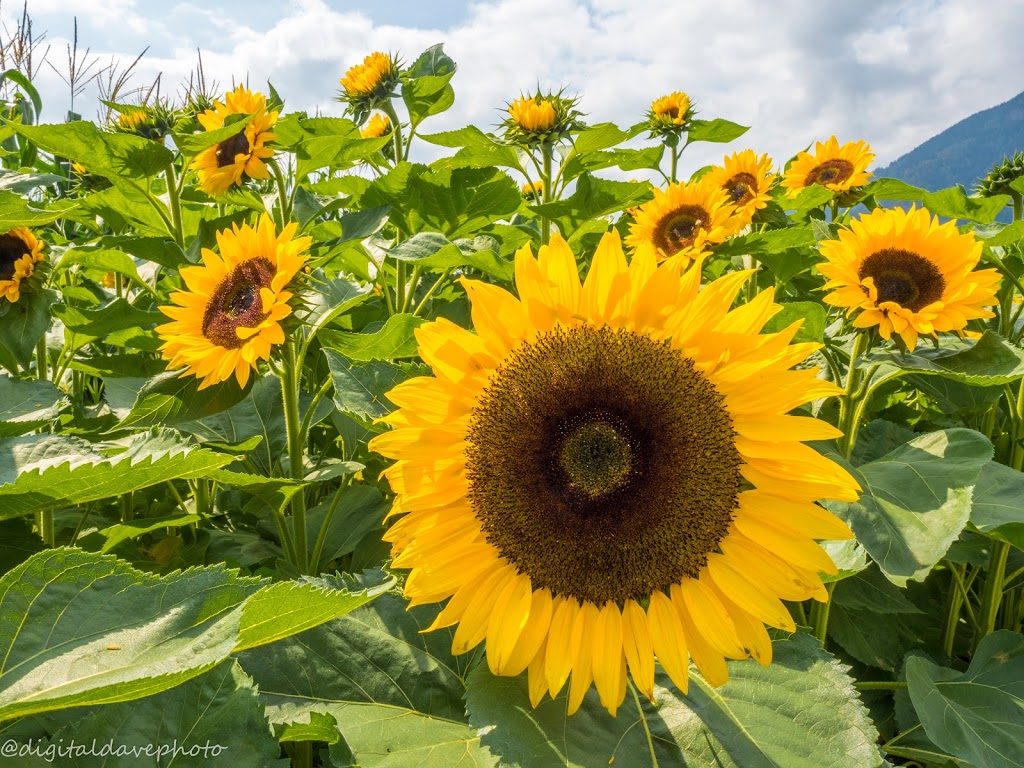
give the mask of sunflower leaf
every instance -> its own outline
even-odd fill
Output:
[[[19,364],[26,369],[29,367],[38,342],[44,337],[51,323],[50,310],[58,295],[50,289],[43,290],[24,290],[19,301],[14,304],[4,301],[6,311],[0,314],[0,345]]]
[[[708,121],[696,119],[690,121],[687,137],[687,144],[700,141],[719,143],[728,143],[740,137],[749,130],[749,126],[745,126],[720,118]]]
[[[863,489],[860,501],[849,503],[829,501],[823,504],[849,523],[860,543],[893,583],[904,586],[909,578],[922,581],[960,535],[970,516],[972,493],[983,467],[992,458],[993,446],[983,435],[972,430],[955,428],[920,435],[878,459],[851,470]]]
[[[958,186],[931,193],[926,193],[922,199],[923,205],[934,214],[956,219],[964,219],[984,224],[991,223],[1000,212],[1006,207],[1010,200],[1009,195],[998,195],[991,197],[968,197],[962,187]]]
[[[39,749],[44,750],[49,746],[92,745],[96,756],[70,757],[60,765],[70,768],[89,768],[101,763],[106,768],[134,768],[141,765],[172,765],[176,768],[207,768],[225,761],[251,768],[285,768],[289,763],[279,760],[280,746],[267,727],[263,706],[251,681],[234,662],[226,661],[207,672],[172,689],[134,701],[103,706],[61,728],[46,742],[38,742]],[[109,743],[112,756],[98,756]]]
[[[386,594],[343,617],[269,646],[242,652],[237,660],[254,679],[266,704],[268,718],[273,726],[296,722],[309,722],[313,713],[332,716],[341,726],[343,741],[332,747],[331,756],[335,765],[359,765],[363,768],[399,768],[405,766],[454,766],[472,768],[496,765],[496,761],[480,744],[480,736],[465,721],[462,681],[478,655],[451,656],[452,629],[421,633],[436,617],[437,606],[422,606],[407,610],[406,601],[396,594]],[[303,658],[304,674],[296,676],[294,666],[287,659]]]
[[[906,672],[909,695],[926,733],[935,745],[957,757],[987,768],[1024,768],[1024,720],[1020,717],[1024,706],[1024,637],[1014,632],[1000,631],[983,638],[965,673],[936,665],[925,657],[913,656],[907,659]]]
[[[139,572],[116,558],[70,549],[53,549],[37,554],[0,579],[0,720],[68,707],[129,700],[170,688],[198,675],[226,659],[237,640],[242,602],[259,588],[260,580],[242,577],[220,566],[190,570],[161,578]]]
[[[483,664],[474,669],[467,681],[467,706],[471,724],[483,734],[481,743],[503,759],[501,765],[527,768],[586,768],[599,765],[619,765],[642,768],[652,765],[652,749],[660,768],[870,768],[885,765],[875,743],[877,733],[855,691],[847,670],[806,633],[773,642],[774,661],[766,668],[752,661],[729,662],[730,681],[716,690],[692,671],[688,694],[681,694],[660,671],[656,678],[655,705],[643,699],[640,706],[651,735],[650,746],[634,700],[627,698],[614,719],[604,710],[594,689],[588,692],[578,713],[566,717],[566,693],[543,701],[536,710],[530,707],[525,674],[516,678],[494,677]]]
[[[883,363],[883,368],[877,375],[880,379],[899,371],[923,375],[935,375],[969,385],[986,387],[1006,385],[1024,377],[1024,351],[1011,344],[996,332],[988,330],[975,342],[951,340],[941,348],[933,349],[921,348],[910,354],[894,352],[874,353],[867,358],[869,363]]]
[[[251,389],[252,383],[245,389],[239,387],[234,378],[208,387],[200,391],[201,381],[195,376],[184,375],[177,371],[166,371],[149,380],[140,390],[130,412],[121,422],[120,427],[145,427],[159,425],[173,425],[188,422],[226,410],[243,400]]]
[[[8,437],[20,435],[42,426],[56,418],[64,401],[63,397],[53,384],[48,381],[15,379],[3,374],[0,378],[0,437]]]
[[[414,333],[415,329],[424,322],[422,318],[405,313],[391,316],[378,331],[370,333],[354,333],[324,330],[320,335],[321,344],[326,348],[335,350],[351,360],[362,362],[373,360],[404,358],[416,356],[418,348]]]
[[[989,462],[983,466],[975,486],[970,522],[980,531],[990,537],[1007,542],[1024,551],[1024,473],[1000,463]]]
[[[5,189],[0,189],[0,231],[6,232],[15,227],[22,226],[40,226],[51,222],[66,215],[71,210],[78,207],[78,202],[63,200],[55,203],[51,208],[38,208],[19,194]]]
[[[174,154],[159,142],[133,135],[104,131],[89,121],[75,121],[66,123],[34,126],[24,125],[13,125],[14,130],[40,149],[85,165],[90,173],[105,176],[116,184],[126,179],[143,179],[162,173],[173,160]]]

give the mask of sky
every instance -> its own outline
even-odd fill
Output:
[[[875,167],[882,167],[959,120],[1010,99],[1024,89],[1019,37],[1024,25],[1022,0],[860,0],[856,2],[809,0],[487,0],[472,3],[459,0],[293,0],[275,3],[233,0],[27,0],[35,34],[50,51],[35,80],[44,99],[43,122],[62,122],[70,104],[69,89],[57,72],[67,73],[67,47],[77,18],[80,57],[86,47],[98,70],[115,60],[122,69],[149,45],[128,87],[149,85],[161,72],[162,93],[172,97],[195,68],[200,48],[207,78],[225,89],[237,81],[260,87],[269,79],[285,100],[287,110],[341,116],[343,106],[334,100],[341,74],[373,50],[397,53],[405,63],[438,42],[457,63],[455,107],[423,125],[426,134],[473,124],[488,132],[495,129],[509,100],[538,87],[578,95],[588,123],[611,121],[625,127],[641,120],[653,99],[676,90],[689,93],[702,119],[722,117],[753,128],[730,145],[697,144],[687,149],[680,167],[684,174],[746,147],[770,154],[778,166],[813,142],[836,134],[841,142],[865,139],[876,153]],[[75,110],[92,119],[98,107],[96,81],[75,99]],[[5,41],[14,32],[22,3],[0,0]],[[437,156],[438,148],[420,144],[412,159],[428,161]]]

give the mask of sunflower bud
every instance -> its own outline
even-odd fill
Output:
[[[991,197],[999,195],[1013,195],[1016,191],[1009,186],[1015,181],[1024,177],[1024,151],[1018,151],[1013,156],[1008,158],[1004,156],[1003,162],[994,166],[987,176],[978,183],[977,188],[978,193],[984,197]]]
[[[556,94],[543,94],[539,92],[530,96],[522,96],[509,104],[507,110],[509,116],[502,124],[507,143],[528,146],[535,146],[543,144],[553,144],[567,137],[571,131],[585,127],[580,119],[581,113],[575,109],[578,102],[577,98],[566,98],[562,96],[563,90]]]

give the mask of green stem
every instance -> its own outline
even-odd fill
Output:
[[[304,475],[304,468],[301,432],[301,422],[299,414],[299,385],[301,374],[297,364],[294,344],[294,340],[287,340],[284,346],[283,367],[281,373],[282,396],[288,444],[289,475],[292,479],[302,482]],[[293,542],[295,558],[292,563],[303,573],[308,571],[308,547],[306,527],[306,513],[304,489],[300,489],[292,499],[291,503],[294,538]]]
[[[1016,570],[1004,579],[1004,585],[1012,584],[1014,581],[1024,575],[1024,566]]]
[[[406,274],[406,262],[399,260],[396,267],[395,294],[395,307],[397,312],[402,312],[405,304]]]
[[[433,285],[428,290],[413,312],[413,316],[419,316],[424,309],[427,303],[434,294],[437,291],[447,278],[451,271],[451,268],[447,268]]]
[[[812,605],[810,613],[810,618],[813,636],[817,638],[824,645],[826,641],[828,624],[833,592],[835,587],[835,582],[829,582],[825,584],[828,594],[828,599],[825,603],[816,602]]]
[[[627,683],[633,698],[637,711],[639,720],[644,730],[645,735],[650,755],[652,768],[659,768],[659,765],[654,747],[652,734],[637,691],[632,681],[627,679]]]
[[[318,533],[310,561],[311,570],[315,573],[319,571],[319,565],[325,545],[330,524],[346,488],[348,483],[343,483],[336,491],[329,508],[325,515]]]
[[[673,184],[677,183],[677,175],[678,161],[681,153],[678,151],[676,146],[668,147],[671,151],[670,173],[669,178],[671,183]]]
[[[308,741],[291,742],[292,768],[313,768],[313,743]]]
[[[543,186],[541,191],[544,204],[552,201],[552,173],[553,149],[548,143],[544,143],[541,148],[543,155],[543,167],[542,178]],[[545,245],[549,243],[551,232],[551,220],[547,216],[542,214],[541,221],[541,242]]]
[[[278,191],[278,198],[281,209],[282,221],[285,226],[290,222],[292,213],[291,206],[291,199],[288,192],[287,183],[281,170],[277,163],[272,160],[268,160],[267,164],[272,170]]]
[[[973,573],[969,583],[964,580],[963,576],[958,569],[954,568],[951,563],[951,573],[955,587],[954,592],[958,593],[968,616],[968,618],[973,627],[978,628],[978,621],[970,600],[970,588],[973,582],[977,572]]]
[[[881,690],[890,690],[894,691],[907,689],[908,685],[906,682],[894,681],[863,681],[861,682],[855,682],[854,686],[858,691]]]
[[[166,481],[166,485],[170,488],[171,492],[184,515],[188,515],[189,513],[186,504],[177,490],[171,481]]]
[[[405,292],[405,297],[399,312],[404,313],[408,311],[414,299],[414,294],[420,280],[422,273],[422,267],[416,266],[414,269]]]
[[[173,229],[172,235],[176,243],[179,247],[184,248],[184,235],[179,189],[175,175],[173,163],[170,163],[165,170],[165,174],[169,201],[170,205],[171,221]]]
[[[198,479],[194,488],[195,507],[196,513],[201,517],[208,517],[212,511],[209,493],[209,487],[205,479]]]
[[[47,351],[45,335],[37,342],[36,351],[37,373],[37,379],[42,380],[47,380]]]
[[[1011,195],[1013,215],[1013,220],[1016,221],[1021,220],[1024,216],[1024,196],[1020,193],[1012,190]]]
[[[388,115],[392,124],[396,163],[400,161],[404,158],[403,151],[403,140],[401,130],[401,124],[398,116],[390,97],[381,106],[382,111]]]
[[[850,457],[855,443],[859,420],[862,410],[858,406],[858,402],[867,393],[858,393],[856,389],[859,380],[857,364],[861,356],[866,352],[869,345],[869,335],[865,332],[858,332],[855,338],[851,352],[844,397],[842,403],[840,430],[844,433],[840,441],[840,449],[846,458]]]
[[[54,514],[52,508],[36,513],[36,523],[39,535],[43,542],[49,547],[55,547]]]
[[[993,549],[991,553],[981,600],[981,613],[979,621],[979,629],[976,635],[975,649],[982,639],[994,631],[999,610],[1001,604],[1006,565],[1010,550],[1010,544],[1000,541],[993,541]]]
[[[302,420],[299,432],[301,445],[305,445],[306,441],[313,417],[317,408],[328,392],[333,385],[333,378],[329,376],[314,395],[314,396]]]

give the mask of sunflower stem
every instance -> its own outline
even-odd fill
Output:
[[[279,205],[281,210],[282,222],[282,226],[286,226],[291,220],[292,211],[291,204],[291,199],[283,173],[277,163],[271,159],[266,163],[272,170],[277,188]]]
[[[304,475],[303,444],[301,434],[301,422],[299,414],[299,385],[301,377],[297,362],[294,340],[290,339],[284,344],[283,363],[280,377],[284,412],[288,442],[289,475],[293,480],[302,481]],[[304,489],[300,488],[291,501],[293,530],[293,564],[303,573],[308,572],[308,554],[306,524],[306,513]]]
[[[414,299],[414,294],[422,275],[422,267],[417,266],[413,268],[413,272],[406,290],[405,298],[399,311],[402,313],[408,312]]]
[[[392,124],[395,149],[395,160],[396,164],[404,159],[403,150],[403,140],[401,130],[401,124],[391,98],[387,98],[381,106],[382,111],[387,114]]]
[[[638,718],[644,730],[651,759],[652,768],[659,768],[659,765],[654,747],[652,735],[637,691],[632,681],[627,679],[627,683],[633,698],[638,714]]]
[[[959,589],[950,589],[948,595],[946,620],[943,637],[943,648],[947,658],[952,658],[953,647],[955,639],[956,630],[959,624],[961,609],[964,599]],[[948,563],[955,584],[962,584],[962,578],[957,569],[957,563]]]
[[[49,547],[55,547],[54,514],[52,509],[36,512],[36,524],[39,535],[43,542]]]
[[[670,171],[669,180],[671,184],[677,183],[677,172],[680,153],[675,145],[668,147],[671,151]]]
[[[833,594],[836,582],[829,582],[825,584],[828,595],[828,600],[824,602],[814,602],[811,608],[810,615],[812,633],[825,647],[829,617]]]
[[[325,515],[316,539],[310,561],[310,568],[315,573],[319,572],[319,565],[322,555],[331,521],[348,485],[347,478],[336,490],[330,506]]]
[[[852,452],[855,442],[859,419],[862,409],[858,407],[860,400],[868,394],[856,391],[859,380],[857,365],[860,359],[867,351],[869,347],[869,333],[859,331],[855,337],[851,353],[846,385],[842,403],[840,428],[844,433],[840,441],[840,447],[844,457],[849,458]]]
[[[419,316],[424,309],[427,303],[448,277],[451,271],[451,268],[447,268],[433,285],[428,290],[420,302],[413,311],[413,316]]]
[[[406,276],[406,265],[404,261],[398,259],[396,267],[395,294],[395,300],[394,304],[396,312],[400,313],[404,311],[405,302]]]
[[[179,189],[174,169],[173,163],[169,163],[166,168],[165,172],[172,226],[173,228],[172,235],[176,243],[180,248],[184,249],[184,236]]]
[[[1013,217],[1014,222],[1020,220],[1024,217],[1024,195],[1018,192],[1013,191],[1011,194]]]
[[[299,432],[300,436],[300,444],[305,445],[309,430],[311,426],[312,419],[320,403],[333,385],[333,378],[329,376],[314,395],[314,396],[302,419]]]
[[[47,351],[45,334],[36,345],[37,380],[47,380]]]
[[[1006,573],[1006,568],[1010,547],[1008,543],[1000,541],[994,541],[986,574],[984,587],[981,600],[981,612],[978,631],[975,636],[975,650],[982,639],[994,631],[1001,602]]]
[[[542,182],[543,184],[541,191],[543,203],[547,203],[551,202],[553,190],[552,189],[552,175],[553,147],[546,142],[541,145],[543,160]],[[544,246],[549,243],[551,232],[551,221],[546,214],[542,214],[541,219],[541,241]]]

